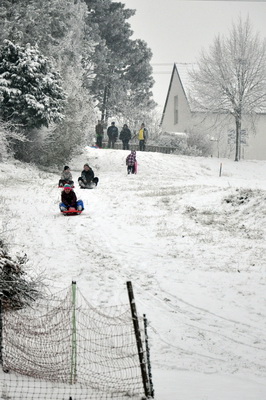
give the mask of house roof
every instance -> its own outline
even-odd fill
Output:
[[[170,81],[168,90],[161,120],[160,125],[162,124],[165,112],[169,98],[170,92],[172,85],[173,79],[175,74],[177,74],[179,80],[185,96],[187,100],[189,106],[191,106],[189,102],[189,95],[191,83],[191,78],[190,80],[189,72],[192,68],[193,64],[189,63],[174,63]]]
[[[174,63],[172,72],[169,86],[164,106],[161,120],[159,125],[162,125],[166,109],[169,99],[170,91],[172,86],[174,75],[177,74],[179,80],[191,112],[203,112],[195,107],[195,101],[193,105],[191,99],[192,99],[191,95],[192,91],[192,80],[190,76],[190,72],[198,65],[194,63]],[[256,114],[266,114],[266,107],[261,106],[254,110]]]

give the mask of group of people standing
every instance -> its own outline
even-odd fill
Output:
[[[148,133],[144,123],[142,123],[140,129],[132,138],[132,134],[127,124],[124,124],[122,129],[119,134],[118,128],[116,126],[114,121],[110,125],[107,130],[108,142],[108,148],[114,148],[115,143],[119,137],[122,142],[123,150],[129,150],[129,141],[137,137],[139,141],[139,151],[145,151],[145,145],[148,137]],[[96,145],[100,148],[102,148],[102,143],[104,135],[104,130],[102,122],[98,120],[98,123],[95,128],[96,136]]]

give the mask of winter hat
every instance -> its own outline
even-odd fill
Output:
[[[64,190],[72,190],[72,189],[71,185],[67,184],[64,185]]]
[[[64,169],[64,171],[71,168],[68,167],[70,166],[65,166]]]

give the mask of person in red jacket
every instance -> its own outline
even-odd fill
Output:
[[[67,211],[71,209],[81,211],[84,209],[83,201],[81,200],[77,200],[77,199],[76,195],[71,186],[72,185],[66,184],[63,189],[62,193],[61,194],[61,202],[59,206],[61,212]]]

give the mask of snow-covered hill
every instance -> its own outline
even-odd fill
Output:
[[[11,253],[27,253],[29,260],[29,268],[44,273],[53,291],[66,287],[74,279],[85,296],[95,305],[118,304],[127,301],[126,282],[130,280],[133,285],[139,314],[146,313],[148,319],[154,387],[157,400],[264,400],[266,396],[266,320],[265,315],[266,297],[265,293],[266,247],[266,162],[244,161],[239,162],[210,158],[195,158],[154,153],[137,152],[139,168],[137,175],[127,175],[125,161],[128,151],[88,149],[69,163],[75,182],[77,196],[84,201],[85,209],[81,216],[65,217],[59,213],[60,190],[57,186],[60,172],[41,172],[34,167],[26,166],[17,162],[0,164],[1,235],[9,244]],[[99,186],[94,190],[79,190],[77,180],[85,162],[89,162],[99,179]]]

